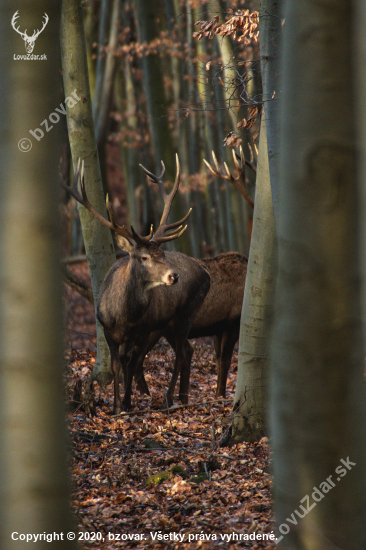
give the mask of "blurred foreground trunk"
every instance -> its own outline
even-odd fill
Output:
[[[279,260],[274,329],[272,342],[270,423],[273,448],[275,510],[280,536],[280,548],[303,550],[320,550],[335,548],[354,550],[366,547],[366,422],[364,376],[364,342],[362,336],[360,278],[358,247],[358,215],[365,215],[359,209],[356,162],[356,113],[351,69],[353,28],[351,3],[345,0],[325,2],[298,0],[287,2],[285,12],[282,101],[279,222],[277,228],[279,251]]]
[[[0,255],[0,523],[1,549],[29,548],[27,541],[16,540],[19,534],[71,532],[73,528],[69,505],[69,479],[67,469],[67,454],[63,379],[61,303],[61,283],[59,269],[58,167],[60,150],[56,148],[59,129],[55,108],[60,108],[60,69],[59,32],[61,3],[36,0],[31,3],[20,0],[14,8],[8,3],[1,3],[0,27],[3,43],[0,53],[1,77],[0,134],[1,138]],[[50,20],[35,43],[34,55],[46,54],[47,60],[14,60],[13,55],[25,55],[24,41],[11,29],[10,20],[18,8],[20,30],[42,28],[42,15],[46,12]],[[62,548],[76,548],[76,543],[64,537]],[[48,134],[40,123],[46,119],[51,127]],[[44,548],[47,542],[30,543],[33,548]]]

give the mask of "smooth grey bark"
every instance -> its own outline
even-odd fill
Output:
[[[279,130],[279,113],[281,93],[280,85],[281,69],[280,57],[282,42],[282,22],[283,0],[261,0],[259,11],[259,33],[261,64],[263,94],[262,96],[267,125],[267,137],[269,164],[273,205],[275,220],[277,217],[279,197],[279,153],[280,149]]]
[[[1,546],[3,550],[46,547],[47,542],[29,543],[11,538],[11,533],[66,533],[73,530],[69,501],[69,477],[67,469],[67,450],[62,355],[61,282],[59,268],[58,164],[59,160],[58,138],[61,127],[56,125],[38,141],[31,133],[60,106],[60,71],[59,32],[61,3],[36,0],[31,3],[21,0],[16,4],[0,3],[0,29],[3,42],[0,52],[0,137],[1,143],[0,234],[0,520]],[[21,31],[41,28],[43,14],[47,13],[50,20],[34,45],[34,55],[46,55],[48,60],[36,61],[14,60],[13,55],[25,55],[24,41],[11,29],[10,22],[17,9]],[[64,549],[75,549],[76,543],[65,539],[62,544]]]
[[[279,260],[274,329],[272,341],[270,413],[273,454],[275,512],[281,538],[280,548],[303,550],[345,549],[354,550],[366,547],[366,421],[364,377],[364,342],[362,336],[360,278],[357,216],[365,214],[359,210],[356,162],[356,114],[351,66],[352,4],[345,0],[322,1],[299,0],[286,2],[284,38],[282,101],[279,222],[278,229]],[[306,494],[311,506],[316,499],[310,495],[330,477],[335,485],[327,492],[324,484],[323,495],[301,521],[295,510],[304,515],[300,502],[306,507]],[[341,473],[342,460],[355,464]],[[292,514],[298,522],[291,522]]]
[[[268,356],[270,341],[270,321],[272,310],[275,279],[274,266],[276,241],[268,159],[266,132],[266,120],[263,116],[261,124],[257,170],[255,204],[253,219],[253,226],[241,319],[239,345],[238,372],[234,403],[234,410],[235,414],[232,427],[231,443],[242,441],[254,441],[259,439],[264,435],[267,411]]]
[[[280,64],[279,58],[282,36],[281,19],[282,1],[262,0],[260,4],[260,47],[264,106],[262,116],[256,185],[256,195],[252,235],[250,247],[248,268],[241,319],[241,328],[239,344],[239,353],[238,376],[234,404],[235,415],[232,427],[232,441],[257,440],[265,434],[266,428],[268,362],[272,310],[274,297],[276,240],[273,195],[277,202],[279,184],[278,159],[280,149],[279,132]]]
[[[233,49],[228,36],[223,36],[217,35],[216,38],[223,64],[223,71],[225,87],[224,88],[224,95],[232,128],[231,129],[235,131],[238,120],[237,112],[238,108],[239,100],[234,91],[234,87],[237,76],[235,64],[236,64],[235,57],[233,53]],[[210,12],[212,18],[219,15],[220,24],[224,22],[224,18],[222,16],[222,12],[219,0],[211,0],[209,4]]]
[[[87,64],[85,39],[81,7],[79,0],[64,0],[62,10],[61,33],[61,49],[65,96],[71,98],[74,91],[79,99],[73,106],[67,106],[67,115],[69,138],[73,162],[75,170],[79,157],[85,160],[85,180],[86,192],[91,203],[103,216],[107,217],[102,185],[98,154],[94,131]],[[78,210],[81,222],[86,254],[90,272],[95,304],[96,305],[100,287],[106,274],[115,261],[114,247],[110,230],[93,217],[91,213],[78,204]],[[103,384],[110,382],[111,378],[109,349],[106,343],[102,326],[96,320],[97,332],[97,359],[93,369],[92,378]]]

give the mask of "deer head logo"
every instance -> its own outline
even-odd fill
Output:
[[[19,11],[17,10],[13,16],[11,23],[12,26],[15,31],[20,34],[25,43],[26,53],[32,53],[34,48],[35,42],[39,35],[43,31],[47,24],[49,20],[48,16],[45,12],[44,16],[43,27],[39,30],[34,30],[33,35],[29,37],[27,34],[27,29],[23,32],[20,31],[19,27],[20,26],[16,27],[16,22],[19,16]]]

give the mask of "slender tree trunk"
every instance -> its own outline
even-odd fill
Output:
[[[143,78],[143,85],[145,92],[151,132],[154,163],[156,172],[161,173],[161,159],[164,163],[166,168],[166,181],[174,181],[175,175],[175,161],[176,145],[169,127],[168,112],[166,96],[164,85],[164,77],[162,59],[156,53],[142,56]],[[140,43],[148,43],[159,37],[160,27],[159,23],[165,17],[162,0],[153,1],[149,0],[136,0]],[[179,199],[172,203],[171,218],[180,219],[183,215],[182,200],[178,194]],[[185,245],[186,241],[184,237],[180,242],[173,242],[168,245],[174,248],[178,246],[186,252]]]
[[[237,76],[235,68],[236,61],[233,53],[233,49],[230,40],[229,36],[217,36],[216,38],[223,64],[224,84],[224,94],[229,117],[232,126],[231,130],[236,130],[236,126],[238,121],[237,114],[238,99],[233,92]],[[211,0],[209,4],[210,8],[210,12],[212,17],[219,15],[220,23],[224,22],[222,15],[221,8],[219,0]]]
[[[94,131],[87,65],[85,40],[81,7],[78,0],[64,0],[62,11],[61,36],[62,61],[64,81],[65,97],[82,98],[67,108],[67,115],[70,146],[75,170],[79,158],[85,159],[85,182],[87,194],[90,201],[97,210],[107,217],[102,186],[98,155]],[[110,231],[99,223],[84,207],[77,205],[81,221],[86,254],[90,271],[95,304],[96,305],[100,287],[108,270],[115,261],[115,255],[113,243]],[[102,384],[111,381],[109,350],[104,337],[104,330],[96,320],[98,353],[92,377]]]
[[[95,92],[93,106],[93,114],[95,125],[95,131],[98,148],[105,147],[110,121],[110,112],[113,95],[115,76],[117,65],[117,59],[115,51],[117,46],[119,25],[119,14],[120,0],[113,0],[111,8],[111,14],[109,20],[109,24],[105,33],[101,30],[100,34],[99,47],[104,46],[108,48],[108,51],[103,53],[99,50],[97,67]],[[108,0],[104,0],[103,5],[103,14],[106,10],[104,5]],[[108,37],[108,42],[104,44],[103,37]]]
[[[284,37],[280,180],[281,184],[278,224],[279,262],[274,331],[272,345],[270,423],[273,443],[275,494],[275,512],[281,538],[281,548],[315,550],[339,548],[353,550],[366,548],[366,419],[364,377],[364,345],[361,326],[357,221],[360,214],[357,191],[354,96],[351,71],[353,27],[351,23],[352,4],[345,0],[322,2],[310,0],[286,3]],[[311,509],[303,520],[290,521],[301,504],[310,503]]]
[[[67,450],[63,382],[61,296],[57,171],[60,151],[57,146],[61,126],[56,124],[42,138],[40,123],[51,115],[60,104],[60,55],[58,43],[61,3],[36,0],[31,3],[21,0],[15,5],[2,2],[0,10],[0,26],[3,43],[0,52],[0,82],[1,94],[0,117],[1,160],[0,215],[0,518],[1,546],[3,550],[29,548],[29,542],[11,539],[22,533],[66,533],[73,530],[69,504],[69,478],[67,470]],[[21,29],[40,29],[44,12],[50,17],[48,23],[35,43],[34,54],[47,54],[47,61],[13,61],[13,54],[25,55],[24,41],[11,29],[10,22],[15,10],[19,10]],[[65,538],[61,546],[66,549],[76,548],[76,543]],[[43,548],[47,543],[33,543],[34,548]],[[38,140],[29,132],[37,130]]]
[[[267,124],[267,137],[269,164],[273,205],[275,218],[278,207],[279,171],[279,153],[280,149],[279,130],[279,112],[281,92],[280,87],[281,66],[280,58],[282,39],[282,20],[283,0],[261,0],[259,14],[260,44],[261,66],[263,93],[263,100],[264,108]]]
[[[161,167],[160,161],[163,160],[166,166],[167,172],[167,177],[174,178],[175,174],[175,162],[174,149],[170,133],[167,115],[168,114],[165,97],[163,72],[161,58],[156,54],[144,55],[142,61],[144,73],[144,86],[151,126],[152,140],[156,169],[160,171]],[[136,0],[140,42],[149,42],[159,37],[159,27],[157,21],[158,17],[163,15],[161,1],[155,2],[148,0]]]
[[[265,117],[263,116],[261,126],[257,172],[255,204],[252,235],[241,320],[239,347],[238,373],[234,404],[235,417],[233,422],[231,442],[259,440],[264,434],[265,430],[268,369],[268,354],[270,338],[270,320],[272,309],[274,286],[274,260],[275,232],[268,160]]]
[[[260,16],[260,43],[264,109],[262,117],[256,186],[256,198],[248,269],[242,313],[239,352],[239,365],[234,407],[236,414],[233,424],[232,441],[256,440],[265,434],[268,367],[268,357],[272,303],[274,295],[274,270],[276,242],[274,213],[272,197],[273,189],[278,196],[278,170],[279,138],[278,133],[279,119],[278,115],[279,103],[279,55],[282,33],[280,16],[281,12],[281,1],[262,0]]]
[[[136,112],[136,104],[134,94],[134,88],[130,63],[127,59],[124,60],[124,67],[123,82],[120,84],[125,86],[122,92],[125,100],[126,110],[125,120],[129,129],[132,133],[132,139],[127,136],[128,146],[121,146],[121,152],[123,157],[124,173],[127,195],[129,222],[135,227],[139,227],[139,221],[137,213],[138,209],[136,203],[137,202],[135,194],[137,189],[142,183],[141,171],[139,167],[141,151],[135,143],[137,134],[139,130]]]

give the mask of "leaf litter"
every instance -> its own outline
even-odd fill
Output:
[[[159,411],[170,380],[175,354],[164,340],[147,355],[144,364],[144,372],[151,396],[141,396],[135,387],[132,397],[132,410],[127,414],[112,416],[113,384],[102,388],[94,383],[96,415],[88,416],[83,410],[79,395],[94,366],[96,353],[93,347],[92,306],[72,291],[68,292],[69,306],[66,319],[68,347],[65,352],[67,393],[69,404],[68,421],[72,486],[72,506],[80,548],[169,549],[233,548],[276,549],[274,540],[253,540],[254,534],[273,534],[270,456],[267,437],[256,443],[241,443],[229,448],[219,446],[231,423],[239,352],[235,349],[228,378],[226,399],[214,399],[217,377],[213,346],[207,341],[194,343],[188,407],[180,407],[177,384],[174,406],[170,411]],[[89,325],[85,324],[85,309]]]

